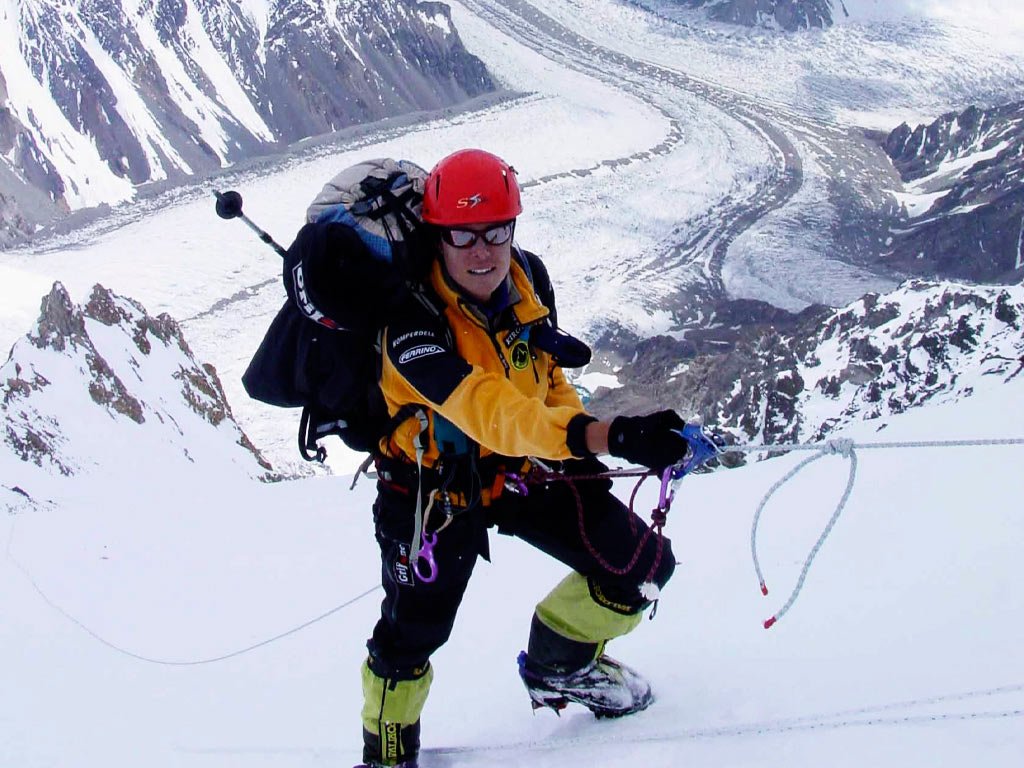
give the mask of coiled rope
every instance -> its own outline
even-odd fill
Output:
[[[768,590],[758,556],[757,541],[760,520],[767,503],[776,492],[806,467],[825,456],[838,455],[850,461],[850,468],[847,483],[843,494],[828,522],[807,556],[793,590],[781,608],[763,623],[764,629],[769,629],[790,610],[801,592],[811,566],[846,506],[856,481],[858,464],[857,449],[940,448],[1024,445],[1024,438],[930,441],[906,441],[857,443],[850,439],[843,438],[822,442],[803,444],[761,444],[721,447],[721,452],[749,453],[801,451],[816,451],[815,455],[804,459],[769,489],[760,502],[754,515],[751,532],[751,550],[754,567],[762,594],[767,596]]]

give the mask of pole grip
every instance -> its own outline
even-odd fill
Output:
[[[243,213],[242,208],[243,203],[242,196],[237,191],[231,190],[224,192],[214,189],[213,193],[216,198],[216,211],[219,216],[226,220],[238,218],[254,231],[261,241],[273,248],[283,259],[286,255],[286,250],[275,241],[271,235],[259,227]]]

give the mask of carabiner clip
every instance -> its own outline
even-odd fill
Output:
[[[677,484],[688,474],[704,465],[708,461],[717,457],[721,454],[721,450],[699,424],[686,424],[682,430],[673,430],[687,441],[690,451],[683,461],[671,468],[672,479]],[[663,486],[667,485],[664,478]]]
[[[675,467],[668,467],[662,473],[657,511],[667,513],[674,498],[676,488],[683,475],[681,474],[677,477]]]
[[[435,581],[437,577],[437,567],[433,552],[433,549],[437,542],[437,533],[435,532],[428,534],[424,531],[421,536],[421,546],[417,558],[413,564],[414,572],[421,582],[427,583],[431,583]],[[428,569],[426,576],[420,569],[420,564],[425,561]]]

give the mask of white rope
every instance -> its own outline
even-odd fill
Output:
[[[760,521],[764,508],[775,493],[807,466],[825,456],[838,455],[850,460],[850,469],[846,488],[830,519],[805,560],[795,586],[788,599],[776,613],[764,622],[764,628],[769,629],[790,610],[802,590],[812,564],[846,506],[855,484],[858,465],[857,449],[930,448],[1024,445],[1024,438],[924,441],[908,441],[857,443],[850,439],[842,438],[824,442],[800,444],[760,444],[721,447],[722,452],[748,453],[790,451],[816,451],[816,455],[804,459],[771,487],[759,503],[753,519],[751,534],[751,550],[754,567],[762,594],[767,595],[768,591],[757,552],[757,539]]]
[[[741,453],[802,451],[825,451],[831,453],[841,452],[847,445],[852,449],[930,448],[971,447],[1024,445],[1024,438],[972,439],[933,441],[908,441],[859,443],[844,438],[814,443],[790,443],[733,445],[719,446],[722,453],[732,452]]]
[[[51,599],[35,580],[31,574],[13,555],[14,525],[12,525],[6,551],[7,560],[24,575],[35,591],[48,606],[96,640],[116,652],[143,662],[166,666],[198,666],[227,660],[255,650],[288,637],[324,620],[382,588],[376,584],[369,589],[320,615],[284,632],[241,649],[214,657],[195,660],[171,660],[151,658],[125,649],[104,638]]]

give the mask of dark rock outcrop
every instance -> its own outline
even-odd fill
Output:
[[[673,0],[676,4],[690,8],[706,8],[709,18],[718,21],[749,26],[772,24],[788,31],[810,28],[827,28],[833,24],[833,12],[835,3],[831,0]]]
[[[958,113],[950,113],[927,125],[901,125],[887,136],[883,146],[906,184],[902,221],[893,228],[891,244],[882,261],[902,273],[931,278],[963,279],[981,282],[1019,282],[1024,276],[1024,101],[988,110],[972,107]],[[926,201],[915,208],[914,201]]]
[[[1005,382],[1024,373],[1024,286],[990,287],[913,281],[886,295],[870,294],[847,307],[836,311],[818,307],[783,326],[753,326],[740,330],[730,345],[717,351],[708,348],[689,358],[648,354],[642,349],[616,373],[623,388],[596,393],[589,408],[605,415],[639,402],[645,408],[672,406],[688,417],[695,415],[745,441],[770,443],[819,440],[855,420],[878,419],[930,401],[953,400],[970,394],[981,384]]]

